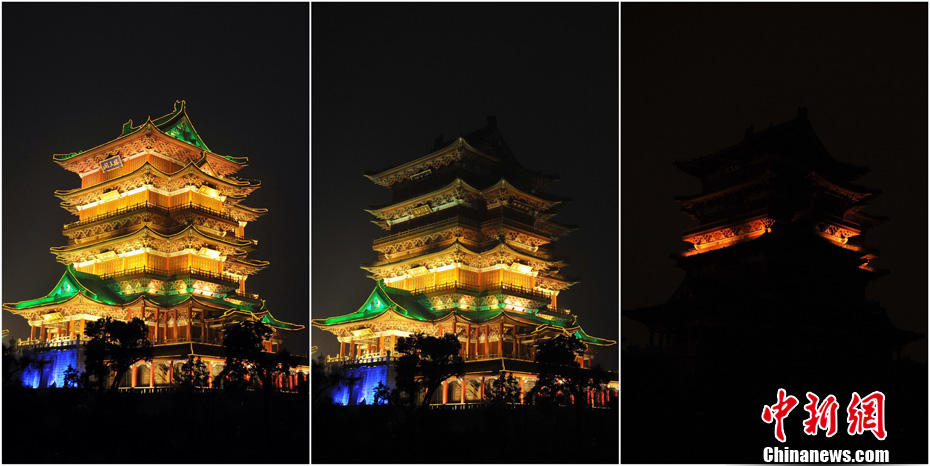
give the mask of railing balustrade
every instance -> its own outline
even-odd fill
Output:
[[[548,299],[549,295],[538,290],[513,284],[501,283],[485,285],[481,286],[455,281],[448,283],[419,288],[410,291],[411,295],[416,295],[452,289],[464,290],[474,292],[483,292],[495,290],[508,291],[531,295]]]
[[[99,275],[101,280],[135,274],[150,274],[171,277],[187,274],[194,275],[198,275],[216,279],[223,279],[233,282],[239,281],[230,274],[224,273],[219,273],[203,269],[192,267],[173,269],[163,269],[145,266],[131,268]]]
[[[65,229],[86,225],[103,219],[113,217],[138,210],[149,209],[158,210],[168,214],[183,210],[192,210],[199,211],[234,222],[238,222],[238,219],[227,213],[198,204],[190,202],[170,207],[166,207],[147,201],[141,202],[93,216],[89,218],[69,223],[64,226]]]
[[[384,352],[380,353],[376,353],[363,356],[331,356],[327,355],[325,362],[328,364],[341,364],[345,365],[358,364],[366,364],[396,361],[399,356],[395,353]]]

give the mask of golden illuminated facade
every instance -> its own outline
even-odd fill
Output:
[[[574,229],[551,220],[562,200],[541,190],[558,178],[522,168],[507,148],[493,118],[489,118],[487,127],[450,141],[438,141],[433,152],[404,164],[366,175],[371,181],[392,191],[392,203],[367,209],[386,234],[372,243],[379,260],[362,266],[378,284],[358,311],[342,316],[313,320],[313,325],[337,335],[341,352],[331,361],[382,361],[392,352],[397,338],[420,332],[436,336],[451,333],[459,336],[468,379],[515,366],[522,384],[534,378],[531,362],[538,342],[561,334],[573,335],[584,341],[590,350],[578,362],[589,368],[594,349],[616,343],[587,335],[578,324],[578,317],[569,310],[557,307],[557,296],[574,283],[558,273],[565,263],[550,252],[551,244]],[[448,381],[454,387],[448,390],[445,383],[435,402],[466,401],[461,381]]]
[[[259,242],[245,236],[245,227],[268,210],[244,206],[241,201],[260,186],[259,182],[233,176],[248,163],[246,158],[219,155],[209,150],[192,126],[183,101],[176,102],[172,112],[134,127],[130,119],[116,139],[88,150],[52,156],[56,163],[81,177],[80,188],[55,191],[63,208],[78,218],[63,228],[68,243],[50,250],[67,269],[56,287],[46,297],[2,305],[12,313],[23,316],[30,324],[30,338],[19,345],[43,348],[71,348],[81,344],[85,322],[105,317],[122,320],[143,319],[149,328],[149,339],[156,345],[154,365],[139,362],[127,376],[126,386],[152,386],[172,383],[174,367],[189,354],[201,355],[216,374],[223,359],[220,347],[224,325],[243,320],[262,320],[276,331],[265,350],[277,351],[285,335],[304,326],[276,321],[258,295],[246,292],[246,279],[267,266],[268,262],[246,258]]]

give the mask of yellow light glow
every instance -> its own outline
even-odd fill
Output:
[[[363,329],[353,330],[352,333],[354,337],[359,338],[372,337],[375,335],[374,334],[370,328],[365,328]]]
[[[140,248],[142,249],[138,249],[124,253],[125,254],[119,255],[122,257],[130,257],[141,254],[145,252],[147,248]]]
[[[199,255],[213,259],[219,257],[220,253],[219,251],[214,250],[204,247],[202,247],[199,251],[198,253]]]
[[[95,255],[95,257],[100,261],[105,261],[114,259],[118,257],[115,251],[108,251],[103,253]]]
[[[421,276],[426,274],[429,273],[425,266],[421,266],[419,267],[413,268],[409,270],[408,271],[409,276],[414,277]]]
[[[103,202],[108,202],[117,199],[119,199],[120,195],[118,191],[117,190],[113,190],[104,193],[100,195],[100,200]]]
[[[212,198],[216,198],[220,195],[219,191],[206,185],[202,185],[199,189],[198,191],[199,193],[207,196]]]

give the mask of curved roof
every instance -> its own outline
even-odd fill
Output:
[[[54,154],[53,159],[58,162],[63,162],[86,153],[93,151],[114,142],[139,133],[143,128],[150,126],[167,136],[207,152],[213,153],[206,145],[195,129],[186,112],[186,102],[182,100],[176,100],[172,112],[155,119],[148,117],[144,123],[133,127],[131,119],[123,124],[120,136],[112,140],[89,149],[65,154]],[[219,156],[229,161],[238,164],[244,164],[248,162],[248,157]]]
[[[457,239],[445,247],[425,254],[413,256],[405,256],[367,264],[362,264],[361,268],[373,273],[380,269],[387,268],[400,264],[413,261],[420,263],[424,262],[429,258],[457,252],[473,256],[481,256],[489,254],[505,252],[514,256],[527,261],[536,261],[548,264],[552,267],[563,267],[567,265],[566,261],[561,259],[557,260],[549,259],[534,254],[528,251],[522,251],[515,249],[504,242],[500,242],[490,247],[478,251],[471,249]]]
[[[407,319],[440,323],[455,318],[464,322],[477,323],[486,322],[502,316],[513,322],[536,326],[532,333],[539,332],[548,329],[555,329],[568,335],[572,335],[588,343],[600,346],[609,346],[615,344],[615,341],[593,337],[586,334],[577,323],[577,316],[571,315],[563,319],[558,316],[550,319],[538,314],[500,309],[481,311],[454,309],[439,311],[433,311],[422,304],[407,291],[385,285],[383,280],[379,280],[376,286],[362,306],[353,313],[334,317],[311,320],[312,325],[321,328],[337,325],[372,320],[388,312],[392,312]]]
[[[253,187],[257,189],[262,183],[257,180],[243,180],[227,178],[220,178],[212,174],[205,171],[194,162],[190,162],[179,170],[172,173],[168,173],[163,171],[146,161],[139,167],[131,172],[122,175],[91,186],[84,187],[67,190],[58,190],[54,191],[55,196],[61,199],[66,200],[70,197],[102,188],[108,185],[117,184],[122,181],[138,174],[154,172],[168,178],[182,174],[182,172],[195,171],[218,185],[227,185],[231,187]]]
[[[321,319],[312,319],[311,323],[318,327],[322,327],[372,319],[390,311],[409,319],[421,321],[431,321],[436,319],[438,315],[434,313],[421,304],[407,291],[385,285],[383,280],[379,280],[363,305],[356,311],[350,314]]]
[[[45,297],[13,303],[4,303],[2,307],[11,311],[64,303],[76,296],[81,295],[93,301],[103,304],[114,305],[122,304],[126,301],[102,282],[97,275],[77,271],[73,265],[67,265],[66,270],[53,289]]]
[[[227,238],[214,235],[203,230],[194,224],[191,224],[182,230],[173,234],[163,234],[144,225],[133,231],[124,235],[110,238],[100,241],[91,243],[68,245],[50,248],[51,252],[56,253],[63,253],[92,248],[99,248],[106,244],[141,235],[150,235],[156,238],[167,241],[185,234],[193,236],[195,235],[201,239],[217,243],[221,243],[240,248],[244,248],[252,246],[256,244],[253,240],[243,239],[238,239],[234,237]]]
[[[79,295],[98,304],[113,306],[124,306],[140,304],[144,302],[163,307],[172,307],[191,302],[199,306],[226,311],[220,318],[235,313],[246,314],[271,326],[282,330],[297,331],[306,327],[302,325],[276,320],[267,309],[265,300],[258,300],[241,297],[237,297],[231,300],[190,294],[174,295],[155,295],[145,294],[130,296],[122,296],[115,292],[97,275],[77,271],[73,265],[68,265],[64,273],[55,286],[45,297],[13,303],[4,303],[3,308],[12,312],[66,303]]]

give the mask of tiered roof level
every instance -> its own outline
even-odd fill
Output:
[[[54,341],[80,341],[85,321],[106,317],[124,320],[140,317],[150,326],[150,339],[157,344],[192,343],[221,344],[223,326],[239,320],[263,320],[276,330],[267,350],[275,350],[287,333],[304,327],[276,320],[269,312],[263,299],[246,292],[246,279],[266,267],[269,262],[247,258],[248,253],[256,249],[259,241],[245,237],[245,227],[268,209],[248,207],[240,202],[261,185],[258,181],[236,178],[235,174],[247,165],[248,158],[219,155],[209,150],[189,120],[184,101],[177,101],[171,113],[135,126],[128,120],[117,138],[88,150],[52,156],[56,163],[80,176],[80,188],[54,191],[63,208],[78,217],[62,229],[68,244],[50,248],[59,262],[66,265],[66,272],[49,295],[33,300],[4,304],[4,308],[27,319],[32,329],[30,343],[47,344]]]

